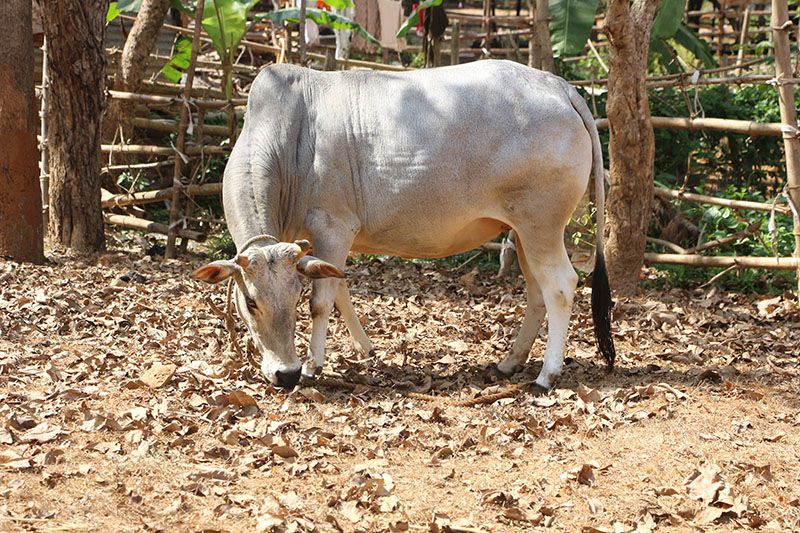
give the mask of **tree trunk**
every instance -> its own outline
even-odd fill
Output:
[[[170,5],[170,0],[143,0],[140,10],[125,42],[121,59],[120,69],[114,81],[113,86],[115,90],[137,93],[141,86],[142,80],[147,68],[149,55],[157,39],[160,30]],[[132,121],[134,103],[129,101],[112,99],[104,117],[103,132],[103,139],[110,144],[117,134],[117,140],[129,141],[133,132]],[[120,127],[122,131],[121,140],[118,134]]]
[[[5,0],[6,4],[0,22],[0,32],[6,44],[0,57],[0,147],[0,257],[7,257],[16,261],[43,262],[43,236],[42,209],[38,179],[38,154],[36,140],[36,129],[34,87],[34,67],[31,4],[30,0]]]
[[[101,252],[105,248],[103,219],[100,204],[100,173],[101,131],[105,74],[104,38],[108,0],[42,0],[44,29],[47,38],[50,85],[48,107],[51,184],[50,191],[50,235],[52,239],[81,253]]]
[[[609,0],[605,23],[610,42],[607,113],[609,121],[610,135],[609,153],[611,182],[607,203],[608,239],[606,246],[611,286],[621,295],[631,295],[635,292],[644,258],[647,228],[652,214],[653,190],[654,138],[645,83],[651,26],[658,0]]]
[[[537,0],[534,13],[534,34],[530,37],[535,40],[535,45],[538,55],[536,64],[532,65],[533,67],[550,72],[555,72],[554,62],[551,44],[549,26],[549,6],[547,0]]]

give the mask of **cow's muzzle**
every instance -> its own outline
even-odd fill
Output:
[[[293,388],[299,381],[301,374],[301,370],[299,369],[292,371],[277,371],[275,374],[276,381],[276,385],[283,388],[289,389]]]

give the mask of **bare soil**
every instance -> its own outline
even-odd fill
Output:
[[[378,352],[374,361],[356,356],[339,316],[332,318],[325,373],[353,382],[392,387],[394,392],[325,387],[310,381],[293,392],[273,389],[248,365],[226,372],[231,355],[225,325],[203,299],[224,305],[224,287],[209,287],[187,279],[200,260],[165,261],[122,249],[91,263],[54,251],[45,267],[0,262],[0,531],[525,531],[800,531],[800,402],[798,396],[800,314],[789,296],[744,296],[715,290],[645,289],[635,298],[616,301],[614,320],[619,368],[607,375],[593,345],[588,290],[578,290],[562,379],[550,396],[536,397],[527,391],[486,405],[463,407],[408,397],[408,390],[456,400],[497,393],[509,385],[493,372],[493,365],[508,351],[525,308],[522,279],[495,280],[493,271],[455,271],[447,266],[386,261],[354,262],[347,270],[354,301]],[[526,384],[537,376],[546,333],[542,331],[526,368],[509,382]],[[305,295],[298,324],[298,353],[304,354],[310,330]]]

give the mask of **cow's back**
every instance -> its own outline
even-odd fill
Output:
[[[442,256],[472,245],[484,235],[469,220],[502,220],[517,201],[537,202],[555,198],[574,205],[585,188],[591,167],[591,144],[589,135],[570,100],[571,86],[556,76],[507,61],[482,61],[457,66],[400,73],[366,71],[318,72],[289,65],[270,66],[260,74],[251,91],[245,134],[268,139],[273,151],[284,153],[282,165],[300,174],[301,190],[309,209],[359,218],[360,231],[354,246],[359,250],[409,256]],[[462,243],[457,237],[469,229],[477,236]],[[457,243],[442,249],[442,238]],[[543,203],[537,208],[545,212],[552,206]],[[495,225],[484,232],[495,232]]]

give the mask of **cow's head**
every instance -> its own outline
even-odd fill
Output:
[[[262,358],[261,368],[264,375],[272,384],[291,389],[298,381],[301,373],[301,363],[296,354],[294,339],[297,304],[301,294],[302,286],[299,275],[315,279],[327,277],[344,277],[341,271],[331,264],[306,254],[310,247],[309,241],[301,240],[293,243],[283,242],[265,246],[251,246],[232,260],[215,261],[194,271],[191,276],[208,283],[218,283],[233,276],[235,281],[234,300],[238,313],[243,319]]]

